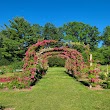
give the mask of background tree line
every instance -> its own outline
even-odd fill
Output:
[[[93,56],[96,61],[102,64],[109,64],[110,62],[110,26],[105,27],[105,28],[102,34],[101,34],[96,26],[91,26],[87,24],[80,22],[69,22],[60,27],[56,27],[55,25],[51,23],[47,23],[43,26],[41,26],[38,24],[30,24],[28,21],[21,17],[16,17],[8,22],[11,24],[7,25],[5,23],[4,28],[1,29],[0,34],[0,65],[7,64],[12,63],[10,62],[20,61],[22,60],[26,51],[29,46],[35,43],[39,40],[52,39],[57,40],[61,42],[70,42],[68,41],[84,43],[86,45],[88,44],[90,47],[91,53],[93,53]],[[98,45],[100,41],[103,42],[101,48],[98,48]]]

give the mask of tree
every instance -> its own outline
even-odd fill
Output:
[[[94,50],[98,45],[99,35],[98,37],[99,33],[98,28],[97,29],[94,25],[93,27],[89,25],[79,22],[70,22],[66,24],[65,23],[63,27],[64,31],[64,32],[65,37],[63,38],[67,40],[68,39],[74,42],[84,42],[84,44],[89,44],[91,49]]]
[[[43,30],[43,35],[44,39],[51,40],[60,40],[61,39],[63,35],[62,30],[62,28],[57,28],[51,23],[46,23]]]
[[[110,46],[110,26],[108,26],[104,29],[103,36],[102,34],[103,45],[108,46]]]
[[[105,65],[106,64],[110,64],[110,47],[105,46],[101,46],[103,47],[99,48],[93,52],[92,52],[94,60],[99,63]]]
[[[23,57],[23,55],[22,55],[24,52],[24,50],[20,49],[19,45],[21,44],[15,40],[14,40],[4,37],[3,40],[3,47],[1,48],[2,50],[2,57],[3,57],[11,61],[16,60],[20,60],[18,59]],[[19,57],[18,58],[18,56],[19,56]]]
[[[1,32],[0,35],[0,59],[2,59],[2,50],[1,49],[3,45],[3,39],[1,35]]]
[[[33,24],[31,27],[31,31],[32,31],[30,36],[28,40],[27,38],[28,42],[28,44],[31,45],[36,43],[39,39],[43,39],[42,35],[43,31],[43,27],[38,24]]]
[[[8,57],[12,58],[13,56],[13,59],[22,59],[24,56],[25,52],[27,49],[27,47],[37,42],[37,41],[41,36],[41,27],[37,24],[33,24],[31,27],[31,24],[23,18],[22,17],[18,17],[14,18],[15,19],[9,21],[10,23],[10,25],[9,26],[5,25],[5,29],[1,31],[1,32],[4,37],[3,39],[4,41],[3,40],[4,45],[3,49],[6,51],[2,52],[4,56],[5,57],[7,58]]]
[[[0,49],[3,45],[3,39],[1,33],[0,34]]]

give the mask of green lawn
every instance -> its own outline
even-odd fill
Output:
[[[15,108],[15,110],[110,110],[110,90],[100,90],[94,91],[96,90],[91,90],[81,84],[71,77],[64,73],[65,69],[63,68],[49,68],[48,72],[30,91],[11,91],[13,90],[7,91],[0,91],[0,105],[3,105],[8,107]]]

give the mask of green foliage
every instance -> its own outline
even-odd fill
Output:
[[[101,86],[106,89],[110,89],[110,72],[108,70],[108,74],[107,72],[107,68],[108,67],[104,66],[103,67],[101,70],[101,74],[98,76],[102,79]],[[109,66],[108,69],[109,70]]]
[[[96,26],[91,26],[87,24],[80,22],[69,22],[65,24],[61,27],[57,27],[53,24],[51,23],[47,23],[43,26],[41,26],[38,24],[30,24],[28,21],[21,17],[16,17],[11,20],[9,20],[9,25],[6,25],[5,23],[4,27],[0,33],[0,65],[7,65],[14,61],[21,61],[24,57],[24,55],[26,51],[29,46],[36,43],[37,41],[45,39],[53,39],[58,40],[60,41],[61,39],[69,41],[78,42],[83,43],[87,45],[88,44],[93,53],[93,59],[94,59],[101,64],[109,64],[110,62],[110,26],[107,26],[104,30],[103,34],[99,36],[99,32]],[[78,46],[74,47],[79,51],[81,51],[85,61],[87,60],[86,55],[87,54],[83,53],[83,49]],[[102,46],[99,50],[97,46],[100,40],[102,40],[103,44],[103,48]],[[55,44],[57,47],[62,46],[62,44]],[[48,45],[47,46],[48,48]]]
[[[100,48],[93,52],[92,51],[93,55],[93,58],[96,62],[104,65],[109,64],[110,64],[110,47],[109,47],[104,46]]]
[[[0,89],[3,89],[4,88],[4,84],[2,83],[0,83]]]
[[[103,45],[110,46],[110,26],[108,26],[104,29],[103,36],[102,34]]]
[[[1,32],[0,35],[0,49],[3,45],[3,38]]]
[[[98,43],[99,39],[100,41],[99,36],[99,32],[97,27],[88,25],[89,24],[85,24],[81,22],[70,22],[66,24],[65,23],[63,27],[65,35],[64,39],[73,41],[74,42],[84,42],[84,44],[89,44],[90,45],[90,49],[93,50],[97,47]]]
[[[0,89],[6,89],[4,88],[11,89],[22,89],[27,87],[25,83],[21,83],[16,80],[12,80],[11,82],[6,82],[8,83],[4,82],[6,83],[0,83]]]
[[[11,62],[8,60],[4,58],[3,58],[1,59],[0,60],[0,66],[4,66],[2,65],[6,66],[4,65],[9,65]]]
[[[110,81],[105,81],[107,82],[103,82],[101,85],[102,87],[106,89],[110,89]]]
[[[1,66],[3,67],[0,67],[1,74],[3,74],[7,72],[6,69],[7,71],[7,67],[5,66]]]
[[[9,58],[9,61],[14,61],[16,57],[16,60],[19,60],[17,58],[18,52],[19,51],[19,55],[20,54],[24,54],[23,53],[21,49],[20,51],[18,49],[18,48],[20,44],[20,42],[18,42],[15,40],[14,40],[4,37],[3,45],[4,43],[4,45],[2,49],[2,56],[6,59],[8,60]]]
[[[64,67],[65,65],[65,60],[58,57],[50,57],[48,61],[49,67],[54,67],[52,66],[59,67]]]
[[[60,40],[63,36],[62,28],[57,28],[51,23],[46,23],[43,29],[43,35],[42,35],[44,39],[49,40]]]
[[[0,75],[4,74],[4,71],[0,70]]]
[[[39,24],[34,24],[32,25],[23,18],[21,17],[15,17],[14,19],[9,21],[10,23],[10,25],[5,25],[5,29],[2,30],[0,36],[0,43],[1,41],[0,47],[3,47],[0,50],[0,55],[3,57],[1,58],[10,59],[11,62],[18,60],[21,60],[24,56],[25,52],[27,49],[27,47],[37,42],[37,41],[41,36],[42,31],[41,30],[41,26],[37,25]]]
[[[23,67],[23,63],[24,65],[23,61],[19,61],[17,62],[18,61],[14,62],[10,65],[9,66],[9,67],[15,69],[13,70],[18,69],[22,69]]]
[[[17,89],[15,88],[20,89],[26,88],[26,85],[23,83],[18,82],[17,80],[14,80],[4,85],[9,89]]]
[[[110,77],[110,71],[108,74],[108,77]]]
[[[103,73],[100,73],[99,75],[100,79],[104,80],[108,77]]]
[[[14,62],[9,65],[5,66],[1,66],[0,68],[1,72],[6,73],[11,73],[16,72],[16,69],[22,69],[23,67],[23,62],[21,61],[17,62]]]

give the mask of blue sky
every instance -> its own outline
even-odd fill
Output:
[[[43,25],[48,22],[51,22],[57,26],[61,26],[65,23],[72,21],[78,21],[98,27],[100,32],[102,32],[105,27],[109,25],[110,25],[110,0],[0,0],[0,26],[3,26],[3,24],[9,24],[9,22],[8,21],[13,19],[14,17],[18,16],[23,17],[28,21],[33,24],[33,23],[37,23],[41,25]]]

